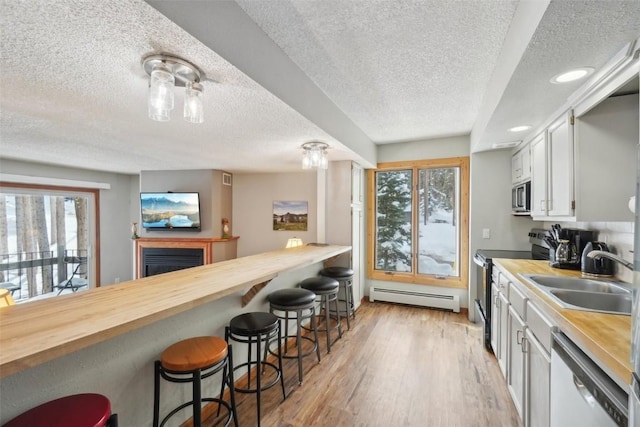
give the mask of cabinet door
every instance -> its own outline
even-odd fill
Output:
[[[550,357],[543,346],[531,332],[528,328],[525,332],[526,336],[526,384],[525,427],[549,427],[550,421],[549,415],[550,411],[550,364],[551,362]]]
[[[573,215],[573,210],[572,206],[574,190],[573,179],[573,126],[570,121],[570,114],[561,118],[552,124],[548,129],[549,171],[549,178],[548,216],[569,216]]]
[[[512,183],[515,184],[521,180],[522,176],[522,170],[523,164],[521,150],[512,156]]]
[[[531,160],[530,145],[527,145],[520,151],[521,155],[521,178],[520,176],[521,181],[525,182],[531,179]]]
[[[491,309],[492,314],[491,319],[491,345],[495,355],[499,360],[500,356],[499,351],[500,348],[498,343],[500,334],[500,312],[499,305],[500,307],[499,292],[497,286],[494,281],[491,285],[492,306]]]
[[[523,345],[525,334],[525,323],[512,306],[508,313],[509,330],[508,349],[509,357],[507,381],[508,381],[508,388],[517,411],[522,419],[524,406],[523,407],[525,368],[525,355],[523,351]]]
[[[498,344],[499,350],[498,363],[505,379],[507,375],[508,359],[508,323],[509,303],[506,295],[499,291],[499,302],[500,320]]]
[[[531,189],[532,193],[531,198],[531,216],[546,216],[547,206],[547,154],[545,133],[543,133],[530,142],[531,156]]]

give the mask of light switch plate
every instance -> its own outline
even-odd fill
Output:
[[[483,228],[482,233],[482,238],[485,239],[490,239],[490,229],[488,228]]]

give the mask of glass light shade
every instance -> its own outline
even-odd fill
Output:
[[[150,118],[157,121],[165,121],[169,120],[169,113],[174,107],[174,90],[175,79],[173,75],[165,65],[157,65],[151,73],[149,95],[148,101],[149,113]]]
[[[302,240],[299,238],[294,238],[296,237],[288,239],[285,249],[286,248],[292,248],[302,246],[303,244]]]
[[[326,151],[323,150],[321,154],[321,158],[318,167],[320,169],[324,169],[325,171],[328,167],[328,160]]]
[[[328,155],[327,151],[328,145],[321,142],[310,142],[302,145],[303,150],[302,167],[304,169],[312,169],[310,168],[324,169],[328,169]]]
[[[189,82],[186,84],[184,106],[184,118],[187,122],[196,123],[203,123],[203,103],[202,99],[203,95],[203,89],[201,84]]]
[[[308,149],[303,152],[302,164],[302,168],[305,169],[309,169],[313,166],[311,166],[311,161]]]

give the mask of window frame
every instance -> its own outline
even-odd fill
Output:
[[[95,188],[64,186],[40,184],[30,184],[14,182],[0,181],[0,189],[7,190],[12,190],[10,189],[43,192],[49,191],[67,193],[80,193],[91,194],[93,199],[93,205],[91,208],[93,211],[92,225],[89,229],[89,263],[88,268],[92,270],[92,281],[89,282],[88,289],[101,287],[100,271],[100,190]]]
[[[431,159],[423,160],[379,163],[376,169],[367,169],[367,192],[368,196],[367,219],[368,226],[367,239],[367,278],[375,280],[390,281],[419,284],[467,289],[469,278],[469,178],[469,157],[452,157],[450,158]],[[443,277],[431,274],[421,274],[417,273],[418,253],[418,237],[419,229],[418,224],[419,207],[418,188],[419,170],[429,168],[449,168],[456,167],[460,169],[459,197],[460,201],[459,234],[459,258],[460,265],[458,277]],[[412,227],[411,272],[401,272],[377,270],[375,267],[377,224],[376,220],[377,204],[376,173],[397,170],[408,170],[412,169]]]

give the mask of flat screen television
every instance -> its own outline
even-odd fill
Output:
[[[200,214],[199,192],[140,192],[142,227],[148,230],[188,230],[197,231],[201,229]]]

